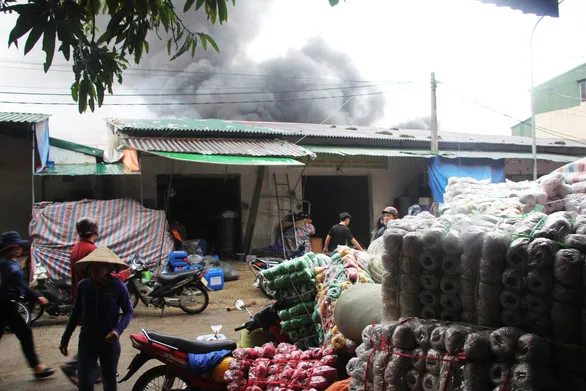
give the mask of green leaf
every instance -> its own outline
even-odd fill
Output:
[[[43,33],[43,26],[38,25],[33,28],[29,34],[29,35],[25,44],[25,49],[24,51],[25,55],[31,51]]]
[[[44,71],[47,72],[51,66],[54,55],[55,49],[55,37],[56,33],[55,24],[51,22],[45,28],[43,38],[43,50],[46,54],[46,59],[44,65]]]
[[[87,76],[86,74],[80,84],[79,91],[79,95],[78,104],[79,112],[82,113],[86,111],[87,107],[88,94],[89,84],[89,79],[88,81]]]
[[[171,53],[172,39],[169,39],[167,42],[167,47],[168,55],[172,54]]]
[[[95,100],[93,96],[90,96],[89,101],[89,106],[91,111],[94,112],[95,110]]]
[[[228,17],[228,12],[227,7],[226,0],[217,0],[218,8],[219,19],[220,23],[227,21]]]
[[[196,11],[200,9],[205,2],[205,0],[197,0],[195,11],[196,9]]]
[[[192,43],[191,50],[191,54],[193,58],[195,55],[195,53],[197,45],[197,39],[194,38]]]
[[[172,61],[179,57],[183,54],[188,50],[188,43],[187,38],[184,43],[177,53],[169,60]]]
[[[339,2],[339,0],[329,0],[329,2],[332,7],[337,5]]]
[[[189,11],[195,2],[195,0],[187,0],[184,6],[183,12],[185,13]]]
[[[10,46],[13,42],[17,48],[18,44],[17,40],[26,34],[29,30],[33,28],[33,24],[30,18],[25,15],[27,14],[21,14],[17,20],[15,26],[11,31],[9,35],[8,45]]]
[[[98,105],[98,107],[101,107],[103,103],[104,99],[105,89],[104,91],[104,86],[100,83],[98,83],[96,87],[97,91]]]
[[[149,53],[150,47],[148,41],[145,40],[144,43],[144,47],[146,51],[147,55]]]
[[[210,43],[215,50],[215,51],[219,53],[219,48],[217,44],[214,39],[210,36],[206,34],[204,34],[207,41],[208,42]]]
[[[207,51],[207,44],[206,35],[203,33],[201,33],[199,34],[201,43],[204,50]]]
[[[71,95],[74,101],[78,101],[79,93],[79,84],[77,83],[73,83],[71,87]]]

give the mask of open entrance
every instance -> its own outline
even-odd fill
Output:
[[[367,246],[370,239],[370,225],[371,213],[369,176],[305,176],[303,180],[304,186],[304,200],[311,202],[311,217],[316,230],[316,235],[324,239],[331,227],[339,221],[339,213],[348,212],[353,216],[349,227],[355,237],[361,245]]]
[[[242,246],[240,183],[240,176],[173,176],[169,187],[169,175],[160,175],[158,179],[158,202],[160,210],[166,208],[167,196],[169,192],[168,219],[170,223],[180,222],[186,229],[186,239],[205,239],[208,245],[208,253],[216,253],[228,257],[241,250]],[[227,221],[219,217],[226,211],[236,212],[236,217]]]

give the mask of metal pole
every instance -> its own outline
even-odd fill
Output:
[[[536,120],[534,96],[534,82],[533,59],[533,39],[535,31],[539,23],[543,20],[544,16],[542,16],[536,23],[533,28],[531,35],[530,42],[530,68],[531,90],[530,96],[531,108],[531,115],[532,137],[532,148],[533,170],[533,181],[537,180],[537,157],[536,134]]]
[[[436,93],[437,85],[434,71],[431,74],[431,152],[434,154],[438,154],[439,150],[438,136],[437,121],[437,108]]]
[[[35,163],[36,141],[36,124],[34,124],[32,128],[32,171],[31,175],[32,179],[31,178],[32,184],[32,202],[31,209],[33,204],[34,205],[35,201]]]

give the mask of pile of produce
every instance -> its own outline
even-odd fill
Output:
[[[350,360],[347,366],[348,373],[352,378],[348,390],[355,391],[413,390],[434,391],[469,391],[515,390],[570,391],[586,388],[583,349],[553,345],[545,339],[534,334],[524,334],[521,330],[509,327],[492,330],[462,324],[448,323],[412,318],[387,324],[367,326],[363,332],[362,343],[356,350],[357,357]],[[577,359],[576,363],[570,362]]]
[[[316,269],[322,268],[330,263],[330,258],[323,254],[308,253],[301,257],[284,262],[270,269],[265,270],[261,273],[267,281],[268,288],[273,291],[276,299],[284,302],[285,308],[279,315],[282,321],[282,328],[289,336],[290,340],[303,349],[309,346],[319,346],[319,335],[318,322],[312,321],[313,310],[317,293]]]
[[[382,259],[386,272],[383,277],[383,320],[392,321],[404,317],[416,317],[465,322],[490,327],[512,326],[566,343],[586,344],[586,311],[581,310],[585,305],[585,270],[586,235],[578,233],[586,231],[586,218],[574,216],[567,212],[557,212],[548,216],[541,213],[532,213],[524,217],[507,219],[490,216],[445,215],[437,219],[426,216],[407,218],[391,223],[383,238],[386,251]]]
[[[238,349],[233,352],[234,359],[229,363],[229,369],[224,376],[228,391],[239,391],[243,390],[250,391],[286,391],[313,390],[322,391],[326,389],[337,380],[336,359],[333,349],[313,349],[306,351],[299,350],[296,346],[288,344],[280,344],[276,347],[271,343],[258,348],[244,349]]]
[[[342,292],[356,284],[367,283],[373,283],[364,261],[370,259],[364,252],[350,250],[347,246],[339,250],[341,251],[332,257],[332,261],[329,266],[316,270],[316,278],[319,283],[318,287],[317,304],[315,308],[314,317],[314,322],[321,322],[321,327],[319,331],[320,341],[326,347],[332,346],[337,350],[342,349],[346,347],[346,339],[338,330],[335,324],[334,317],[334,312],[336,303]]]

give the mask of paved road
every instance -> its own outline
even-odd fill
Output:
[[[129,338],[129,333],[139,333],[142,328],[159,331],[164,333],[194,338],[203,334],[211,333],[211,325],[223,324],[222,332],[229,338],[238,338],[233,329],[243,323],[248,318],[246,313],[216,308],[209,309],[198,315],[188,315],[176,309],[166,309],[162,318],[159,311],[140,306],[135,312],[135,317],[122,337],[122,351],[119,369],[121,375],[126,373],[126,369],[137,351],[132,348]],[[18,341],[14,335],[6,334],[0,342],[0,391],[42,391],[72,391],[77,390],[60,372],[50,379],[39,381],[33,380],[27,366]],[[58,351],[58,344],[65,325],[66,318],[52,319],[45,318],[40,324],[33,328],[35,340],[42,362],[53,367],[68,361]],[[129,381],[120,385],[119,391],[130,391],[135,381],[144,371],[143,369]],[[77,332],[71,340],[70,350],[74,353],[76,349]],[[96,390],[102,390],[101,386],[96,386]],[[259,310],[258,305],[251,310]],[[156,362],[152,362],[149,366],[154,366]]]

